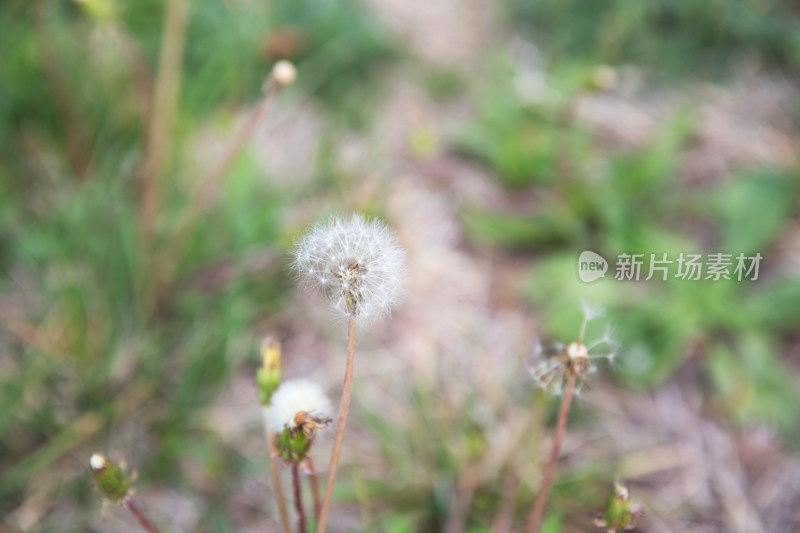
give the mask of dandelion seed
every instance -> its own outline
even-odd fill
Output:
[[[298,273],[303,286],[315,288],[341,316],[356,319],[359,324],[364,325],[391,313],[400,301],[405,268],[405,252],[400,248],[393,232],[382,221],[368,220],[358,214],[347,218],[332,218],[326,223],[313,226],[295,246],[293,268]]]

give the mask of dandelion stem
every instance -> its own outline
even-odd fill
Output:
[[[132,498],[128,497],[124,501],[125,507],[132,513],[144,530],[150,533],[160,533],[159,529],[148,519],[139,507],[135,503]]]
[[[559,454],[561,443],[565,429],[576,377],[574,371],[569,371],[559,412],[550,456],[544,472],[543,479],[527,524],[526,533],[537,533],[540,524],[545,503],[555,469],[557,459]]]
[[[306,533],[305,513],[303,507],[301,485],[299,473],[299,465],[295,462],[292,466],[292,475],[294,491],[294,501],[297,514],[298,533]]]
[[[355,346],[355,318],[351,316],[348,322],[348,347],[345,373],[337,427],[326,483],[319,520],[317,524],[317,533],[324,533],[326,529],[327,517],[329,512],[334,484],[349,406],[352,380]]]
[[[319,485],[313,461],[310,455],[306,457],[309,471],[311,488],[313,501],[313,509],[315,520],[318,521],[321,513],[321,504],[319,492]]]
[[[265,424],[265,431],[268,449],[268,454],[270,462],[270,467],[275,495],[276,497],[279,515],[284,533],[291,533],[291,526],[285,497],[280,477],[279,464],[278,458],[273,455],[274,445],[274,436],[270,428],[268,419]]]

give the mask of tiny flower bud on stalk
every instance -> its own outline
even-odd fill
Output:
[[[270,405],[273,394],[280,384],[281,378],[280,364],[281,360],[281,347],[278,341],[270,337],[265,337],[262,342],[260,349],[262,360],[262,365],[256,372],[256,383],[259,401],[262,405],[266,439],[273,485],[279,516],[284,533],[291,533],[291,526],[285,497],[281,481],[278,461],[272,452],[276,449],[274,435],[272,429]]]
[[[117,502],[123,499],[128,495],[131,485],[131,481],[121,468],[111,461],[107,460],[103,455],[96,453],[90,457],[90,470],[95,481],[97,489],[103,498],[110,501]]]
[[[580,391],[575,389],[577,379],[583,384],[588,376],[594,369],[591,359],[602,358],[612,360],[613,353],[594,355],[590,354],[592,349],[600,345],[611,347],[613,343],[608,332],[600,339],[588,345],[583,342],[588,322],[599,314],[598,310],[588,307],[583,307],[584,316],[579,330],[578,339],[552,357],[537,364],[532,370],[532,376],[539,386],[561,394],[563,382],[563,393],[558,415],[551,451],[533,507],[529,516],[526,533],[537,533],[546,500],[555,470],[561,444],[566,427],[567,418],[573,394]]]
[[[118,465],[107,459],[102,454],[96,453],[90,457],[90,469],[98,491],[106,501],[118,502],[131,512],[145,531],[149,533],[160,533],[158,529],[145,515],[134,501],[131,486],[133,481]]]

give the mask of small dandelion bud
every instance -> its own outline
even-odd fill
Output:
[[[281,86],[286,86],[291,84],[297,79],[297,71],[295,66],[290,62],[286,60],[279,60],[273,67],[271,77],[274,81],[276,83]]]
[[[391,312],[397,305],[401,297],[405,271],[405,252],[400,248],[393,232],[383,223],[377,220],[368,220],[358,214],[345,219],[332,218],[327,223],[315,225],[300,240],[295,247],[293,267],[298,274],[303,285],[317,289],[342,316],[355,319],[361,324],[367,324]]]
[[[281,384],[272,396],[271,405],[270,430],[277,434],[277,439],[275,444],[277,454],[287,462],[297,464],[303,461],[308,453],[316,435],[333,421],[328,416],[331,410],[330,402],[320,387],[314,382],[303,379],[287,381]]]
[[[615,483],[607,498],[605,511],[597,516],[594,521],[595,526],[606,528],[607,533],[617,533],[625,531],[630,531],[636,528],[636,521],[642,510],[641,506],[632,501],[629,490],[623,485],[619,483]]]
[[[131,485],[131,480],[120,467],[100,454],[96,453],[91,456],[89,463],[90,465],[90,470],[95,481],[97,489],[103,498],[110,501],[119,501],[125,498],[129,493]]]
[[[281,377],[280,363],[281,351],[280,343],[269,337],[263,340],[261,345],[262,367],[257,370],[256,381],[258,391],[259,401],[263,406],[269,406],[271,398],[274,392],[278,387],[280,383]]]

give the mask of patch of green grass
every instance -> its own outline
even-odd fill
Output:
[[[768,68],[784,69],[796,75],[800,70],[798,7],[792,0],[771,0],[752,2],[742,0],[698,2],[691,0],[660,0],[649,2],[631,2],[624,0],[600,0],[588,3],[575,1],[545,0],[510,0],[506,3],[509,22],[545,47],[545,58],[561,62],[575,58],[615,65],[631,63],[644,67],[653,78],[665,80],[688,74],[705,77],[727,75],[745,60],[755,59]]]
[[[327,2],[191,2],[175,130],[166,133],[172,143],[161,172],[153,251],[145,254],[140,235],[139,181],[144,157],[148,94],[140,94],[139,82],[152,83],[157,73],[165,2],[24,2],[13,0],[0,6],[0,48],[7,51],[0,65],[0,239],[0,291],[4,312],[0,381],[0,403],[13,407],[0,413],[0,513],[10,511],[26,498],[28,484],[85,447],[123,446],[109,451],[124,454],[148,482],[180,486],[192,492],[198,479],[220,486],[219,495],[201,494],[208,522],[225,531],[231,528],[225,495],[237,475],[236,460],[208,426],[206,409],[237,369],[252,357],[255,326],[280,311],[286,286],[284,208],[293,193],[274,188],[246,150],[227,171],[213,203],[180,239],[173,233],[206,169],[192,170],[197,131],[255,101],[276,57],[266,50],[266,42],[279,28],[292,27],[305,36],[303,48],[288,56],[300,62],[300,89],[321,102],[326,123],[353,116],[347,105],[369,118],[366,87],[393,53],[392,45],[371,14],[354,1],[334,5]],[[88,481],[65,480],[49,488],[59,500],[87,502]],[[143,436],[137,442],[114,438],[121,427]],[[85,530],[85,524],[64,524],[60,531]]]

